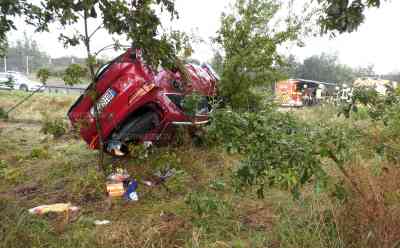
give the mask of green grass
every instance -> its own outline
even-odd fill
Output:
[[[88,149],[85,143],[69,134],[57,139],[41,132],[43,116],[51,118],[63,118],[75,98],[70,96],[38,94],[10,115],[10,121],[0,121],[0,237],[0,247],[189,247],[349,247],[344,224],[340,214],[349,209],[347,205],[339,205],[325,193],[316,194],[311,187],[304,188],[302,199],[294,201],[288,192],[272,189],[266,190],[265,199],[257,199],[254,191],[238,193],[234,191],[231,180],[232,171],[240,158],[215,148],[211,149],[189,145],[174,147],[156,148],[148,158],[140,156],[119,160],[106,156],[107,166],[126,168],[133,177],[140,181],[149,178],[157,170],[169,164],[179,172],[164,185],[151,188],[139,184],[139,202],[127,203],[120,199],[107,199],[105,192],[105,176],[96,169],[97,153]],[[48,215],[39,217],[28,214],[27,209],[40,205],[69,202],[81,208],[78,215],[67,219],[62,215]],[[316,123],[322,119],[337,122],[332,108],[299,109],[294,113],[301,118]],[[0,107],[7,109],[27,94],[20,92],[0,92]],[[348,126],[365,126],[370,129],[370,124],[361,118],[349,121]],[[105,226],[94,226],[93,220],[110,220],[112,224]],[[390,206],[397,206],[399,200],[391,194]],[[368,182],[376,182],[367,176],[362,176]],[[356,226],[358,219],[350,219]],[[368,165],[371,161],[366,159],[364,164]]]

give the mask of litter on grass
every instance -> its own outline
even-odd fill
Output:
[[[131,202],[138,201],[139,197],[137,191],[138,186],[138,182],[134,179],[130,180],[130,176],[126,170],[121,169],[117,169],[116,173],[111,174],[107,178],[108,182],[106,184],[107,192],[110,197],[124,197],[127,201]],[[176,170],[168,168],[162,171],[160,170],[153,174],[153,178],[150,180],[140,180],[139,182],[149,187],[153,187],[162,184],[169,178],[176,174]]]
[[[146,181],[141,181],[143,184],[149,187],[153,187],[154,185],[155,184],[151,181],[145,180]]]
[[[106,183],[107,192],[110,197],[122,197],[124,195],[125,191],[124,185],[123,182],[113,182],[111,183]]]
[[[162,171],[158,171],[153,175],[156,176],[158,180],[157,181],[155,184],[158,184],[163,183],[169,178],[175,175],[176,174],[176,170],[174,169],[169,169],[169,168],[163,172]]]
[[[138,195],[136,191],[138,187],[138,183],[134,180],[131,180],[127,189],[124,195],[124,198],[128,201],[137,201],[139,200]]]
[[[123,182],[129,179],[130,176],[126,170],[122,169],[119,168],[115,173],[110,174],[107,178],[108,181],[117,182]]]
[[[107,178],[106,189],[107,187],[107,192],[110,197],[121,197],[125,194],[126,190],[126,184],[130,177],[129,173],[124,169],[118,168],[115,173],[110,174]]]
[[[31,214],[42,215],[51,212],[59,213],[66,212],[77,212],[79,209],[80,208],[72,205],[70,204],[72,203],[57,203],[59,204],[43,205],[33,208],[29,209],[29,211]]]
[[[106,225],[111,224],[111,221],[107,220],[95,220],[94,223],[96,225]]]

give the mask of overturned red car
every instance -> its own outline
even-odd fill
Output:
[[[75,102],[68,112],[68,116],[73,126],[79,129],[80,135],[92,149],[104,149],[111,154],[119,156],[126,154],[130,143],[156,142],[172,127],[178,125],[202,125],[208,123],[211,110],[210,102],[216,95],[216,87],[219,77],[209,65],[205,64],[201,66],[190,64],[185,66],[189,82],[184,83],[183,76],[179,71],[163,70],[157,73],[144,63],[139,49],[128,49],[127,51],[109,63],[101,67],[98,71],[94,82],[96,91],[100,96],[96,102],[99,115],[99,121],[102,132],[101,136],[104,142],[104,147],[100,147],[100,139],[97,131],[94,110],[94,100],[87,91]],[[194,115],[186,113],[182,105],[185,97],[194,92],[202,97]]]

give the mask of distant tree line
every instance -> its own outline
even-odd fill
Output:
[[[7,63],[6,69],[14,71],[26,72],[28,67],[30,72],[35,71],[41,67],[48,66],[50,58],[45,52],[41,51],[36,41],[31,39],[24,32],[24,39],[20,40],[17,40],[14,44],[10,44],[6,51],[5,61],[4,57],[0,60],[0,69],[1,71],[5,69],[4,65],[4,61]]]
[[[333,83],[342,84],[351,84],[356,78],[373,76],[394,81],[400,81],[400,73],[393,73],[385,75],[377,75],[372,64],[364,67],[354,68],[340,63],[337,55],[332,54],[322,53],[323,54],[310,56],[300,63],[293,55],[287,56],[285,65],[281,69],[282,73],[289,78],[300,78]]]

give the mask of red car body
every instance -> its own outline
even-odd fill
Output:
[[[117,135],[120,130],[136,129],[132,122],[139,122],[141,118],[151,111],[154,124],[149,128],[141,128],[140,142],[148,141],[152,142],[157,141],[168,128],[173,125],[198,125],[208,123],[208,114],[210,110],[200,111],[194,116],[188,116],[180,105],[185,95],[196,92],[206,99],[216,96],[216,85],[219,78],[212,69],[206,65],[202,67],[194,65],[186,65],[190,80],[190,84],[182,84],[181,73],[164,70],[157,73],[150,69],[143,61],[140,50],[136,49],[130,49],[109,64],[99,70],[96,76],[95,85],[97,93],[101,96],[97,101],[99,112],[99,121],[101,125],[102,135],[105,144],[114,137],[119,137],[121,144],[125,146],[126,138],[122,139]],[[83,94],[69,110],[68,115],[73,126],[78,127],[81,136],[92,149],[105,149],[100,147],[99,137],[94,116],[94,102],[89,94]]]

